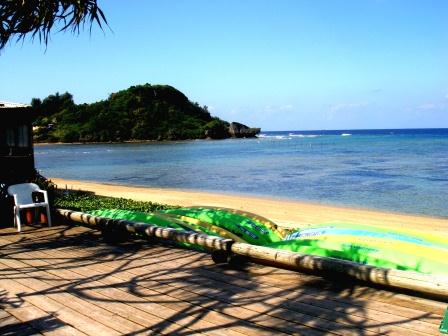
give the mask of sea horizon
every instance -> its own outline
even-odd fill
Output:
[[[344,132],[349,131],[354,132],[358,132],[361,134],[372,133],[389,133],[395,131],[406,133],[411,132],[423,133],[427,132],[431,132],[435,131],[436,132],[440,131],[444,133],[448,131],[448,127],[425,127],[421,128],[360,128],[328,129],[321,129],[299,130],[261,130],[261,133],[268,132],[268,133],[281,132],[302,132],[306,133],[313,132],[325,133],[330,132],[336,134],[339,132]]]

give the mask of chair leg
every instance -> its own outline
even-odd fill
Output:
[[[16,206],[14,206],[13,211],[13,223],[14,227],[17,227],[17,220],[16,216],[17,210]]]
[[[20,208],[16,207],[15,208],[15,223],[17,227],[19,233],[20,231],[21,233],[21,229],[20,212]]]
[[[47,217],[48,225],[49,227],[53,226],[51,224],[51,218],[49,206],[47,203],[46,207]]]

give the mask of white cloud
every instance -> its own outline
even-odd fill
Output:
[[[358,108],[362,108],[367,106],[370,104],[365,102],[363,103],[345,103],[332,105],[330,106],[330,110],[333,114],[334,113],[344,110],[350,110]]]
[[[327,121],[331,121],[340,116],[346,118],[350,116],[351,115],[356,115],[359,109],[363,109],[363,108],[368,106],[370,103],[364,102],[357,102],[355,103],[343,103],[330,105],[329,110],[326,114],[326,119]]]
[[[239,114],[240,112],[240,108],[234,108],[230,109],[230,110],[228,114],[231,116],[235,116]]]
[[[433,103],[426,103],[422,104],[418,106],[417,107],[418,110],[433,110],[438,108],[438,105],[437,105]]]
[[[287,105],[274,106],[276,105],[268,105],[264,107],[264,111],[265,113],[274,114],[280,112],[288,112],[293,110],[294,106],[290,104],[285,104]]]
[[[280,105],[280,110],[285,111],[289,111],[293,109],[293,105],[289,104],[281,106]]]

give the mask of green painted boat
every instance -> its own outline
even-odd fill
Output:
[[[283,229],[268,219],[246,212],[231,209],[207,207],[190,207],[160,211],[152,214],[122,210],[97,210],[90,213],[94,215],[117,219],[125,219],[180,230],[199,232],[215,236],[232,239],[238,242],[313,255],[318,256],[335,258],[378,267],[416,272],[434,275],[448,275],[448,242],[442,237],[433,234],[402,229],[387,229],[361,224],[336,222],[332,223],[326,223],[294,231],[290,231]]]

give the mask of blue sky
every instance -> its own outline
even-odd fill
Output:
[[[58,91],[72,93],[77,103],[92,102],[106,98],[110,93],[138,84],[170,84],[183,92],[192,100],[208,106],[213,114],[229,121],[238,121],[268,130],[440,127],[448,127],[448,1],[386,0],[225,0],[220,1],[200,0],[136,0],[132,1],[104,0],[99,2],[107,17],[111,30],[100,31],[96,26],[90,35],[87,29],[78,36],[70,33],[54,33],[46,49],[36,40],[10,44],[0,53],[0,100],[27,103],[34,97],[43,98]]]

